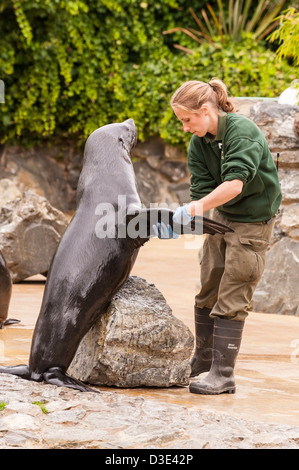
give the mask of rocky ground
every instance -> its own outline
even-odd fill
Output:
[[[0,374],[0,449],[102,449],[101,454],[121,452],[128,454],[141,448],[142,452],[175,452],[177,448],[195,454],[203,449],[299,449],[299,410],[298,406],[299,318],[293,316],[264,314],[251,312],[246,322],[244,336],[236,366],[237,393],[232,395],[224,394],[215,397],[190,394],[187,387],[154,388],[146,387],[133,389],[100,387],[100,394],[83,393],[40,383],[30,382],[8,375]],[[166,298],[175,316],[180,319],[194,332],[192,304],[198,278],[197,248],[188,240],[178,239],[163,243],[153,239],[142,248],[135,265],[133,274],[153,282]],[[9,317],[21,319],[21,323],[2,329],[0,336],[0,365],[14,365],[28,362],[32,333],[38,314],[45,284],[38,280],[14,284]],[[1,402],[6,404],[2,410]]]
[[[98,393],[84,393],[41,383],[29,382],[3,373],[0,377],[0,405],[6,403],[0,413],[0,449],[7,449],[299,449],[299,426],[276,425],[250,421],[228,415],[147,399],[141,395],[137,397],[127,397],[120,393],[102,390]]]

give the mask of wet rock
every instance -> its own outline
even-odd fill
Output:
[[[281,219],[280,226],[283,231],[284,235],[286,235],[293,239],[299,241],[299,203],[295,203],[288,206],[285,206],[282,211],[282,215]]]
[[[1,207],[8,202],[16,199],[16,198],[21,196],[21,193],[17,186],[10,180],[6,178],[4,178],[0,180],[0,207]]]
[[[299,261],[299,242],[286,237],[284,237],[271,248],[267,254],[265,270],[263,275],[258,285],[253,298],[252,308],[257,311],[293,315],[299,316],[299,296],[298,283]]]
[[[126,396],[122,391],[114,392],[103,390],[98,394],[81,392],[42,383],[30,382],[10,375],[0,374],[0,402],[8,403],[0,413],[0,449],[105,449],[105,454],[115,453],[115,449],[150,449],[153,455],[161,449],[189,449],[188,454],[193,455],[192,449],[299,449],[299,426],[279,425],[251,421],[231,416],[227,413],[212,412],[193,407],[189,407],[145,398],[140,390],[138,395],[133,397]],[[44,403],[47,413],[43,413],[38,406],[32,404],[37,398]],[[26,405],[28,410],[34,405],[39,412],[33,416],[25,411]],[[12,401],[14,410],[20,407],[20,412],[14,411],[9,407]],[[12,399],[10,390],[16,390]]]
[[[17,430],[35,430],[40,428],[39,420],[27,414],[19,413],[14,413],[6,416],[0,420],[0,431]]]
[[[86,335],[79,347],[68,372],[77,379],[97,385],[105,385],[121,387],[136,387],[140,386],[161,387],[167,387],[175,385],[185,385],[189,382],[190,370],[189,360],[193,349],[193,336],[189,329],[179,320],[173,316],[170,308],[162,295],[155,286],[138,277],[131,276],[113,299],[107,312]]]
[[[165,158],[168,159],[173,160],[186,159],[187,155],[187,152],[181,148],[166,143],[165,146]]]
[[[299,171],[294,171],[288,168],[281,168],[279,172],[279,177],[283,199],[283,203],[294,203],[299,202]]]
[[[295,116],[299,111],[299,106],[296,106],[264,101],[266,102],[261,102],[252,107],[250,117],[263,132],[267,140],[270,149],[274,151],[278,149],[281,150],[283,149],[288,150],[299,147],[299,137],[295,132],[294,122]]]
[[[149,157],[156,157],[163,158],[165,149],[165,145],[163,140],[161,138],[157,137],[151,137],[153,138],[149,138],[146,142],[138,142],[136,146],[132,149],[131,156],[134,158],[139,158],[146,159]]]
[[[168,186],[168,189],[170,193],[174,193],[178,202],[179,206],[180,205],[186,204],[190,202],[190,184],[186,182],[187,183],[183,183],[175,184],[173,183]]]
[[[188,174],[187,166],[185,162],[180,161],[168,160],[163,163],[159,166],[159,170],[162,174],[166,176],[169,181],[174,182],[179,182],[185,178]]]
[[[49,202],[44,198],[35,194],[30,191],[25,191],[22,196],[4,205],[0,210],[0,249],[6,261],[7,266],[10,272],[13,282],[18,282],[33,275],[47,273],[53,256],[60,239],[67,226],[67,220],[63,213],[51,206]]]
[[[53,146],[52,148],[42,147],[35,147],[30,149],[26,149],[16,146],[5,147],[1,155],[0,168],[0,177],[10,179],[18,187],[21,192],[30,190],[41,196],[46,198],[52,205],[60,210],[65,211],[69,209],[69,200],[71,192],[68,187],[66,179],[64,166],[61,161],[61,148]],[[69,152],[65,152],[66,157]]]

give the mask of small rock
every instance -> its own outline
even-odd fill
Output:
[[[299,89],[294,86],[290,86],[292,87],[289,87],[281,93],[280,97],[279,95],[278,103],[283,105],[287,104],[288,105],[298,105],[299,101]]]
[[[40,428],[40,423],[38,419],[31,416],[31,415],[20,413],[15,413],[6,416],[0,420],[0,431],[21,430],[21,429],[28,430],[36,430]]]

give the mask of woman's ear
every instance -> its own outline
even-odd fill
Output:
[[[203,111],[204,115],[207,115],[209,113],[210,109],[209,103],[204,103],[201,107],[200,109]]]

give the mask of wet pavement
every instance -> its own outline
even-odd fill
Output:
[[[125,397],[142,397],[162,403],[176,404],[205,412],[214,412],[254,421],[295,426],[299,426],[299,317],[294,317],[250,312],[244,328],[243,339],[235,370],[237,391],[234,395],[205,396],[189,394],[188,387],[180,387],[157,389],[140,388],[136,389],[101,388],[107,391],[112,391]],[[179,318],[194,332],[193,317],[193,301],[197,288],[199,274],[198,251],[201,241],[201,237],[182,237],[177,240],[151,240],[141,249],[132,273],[154,283],[163,294],[171,307],[175,316]],[[27,363],[30,349],[31,338],[43,295],[44,283],[42,276],[36,276],[29,280],[13,286],[13,293],[8,317],[21,319],[21,323],[0,330],[0,365]]]

